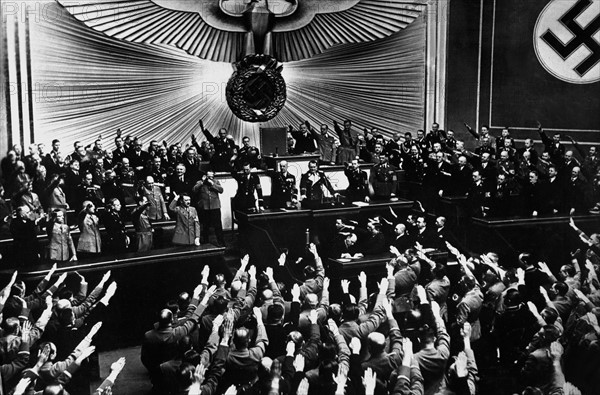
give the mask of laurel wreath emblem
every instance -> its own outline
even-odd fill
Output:
[[[235,65],[236,70],[230,78],[227,84],[226,91],[226,97],[228,105],[234,114],[239,118],[248,122],[261,122],[269,120],[275,117],[284,106],[287,98],[285,81],[281,75],[282,65],[274,58],[270,56],[261,54],[249,55]],[[257,80],[268,87],[258,106],[248,101],[248,91]]]

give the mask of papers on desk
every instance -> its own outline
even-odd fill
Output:
[[[341,258],[337,259],[337,261],[343,263],[347,263],[352,261],[352,259],[346,258]]]
[[[352,202],[352,204],[358,207],[364,207],[369,205],[368,203],[361,201],[356,201]]]

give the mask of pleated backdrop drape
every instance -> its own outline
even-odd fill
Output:
[[[225,99],[225,85],[233,70],[231,64],[201,60],[173,47],[131,43],[107,37],[88,28],[75,19],[57,4],[52,2],[45,5],[44,17],[30,21],[33,108],[36,142],[46,142],[58,137],[66,150],[76,139],[88,144],[102,134],[106,147],[111,147],[116,130],[120,128],[124,135],[140,136],[145,146],[152,140],[187,143],[192,133],[199,135],[198,120],[203,119],[206,127],[215,133],[220,127],[226,127],[238,142],[246,134],[255,145],[259,143],[259,128],[295,125],[307,119],[316,125],[322,123],[333,126],[333,120],[351,119],[356,128],[377,127],[385,134],[412,131],[423,127],[425,78],[425,22],[422,15],[405,29],[387,38],[373,42],[337,46],[309,59],[284,64],[283,75],[287,83],[288,102],[278,116],[266,123],[254,124],[241,121],[230,112]]]

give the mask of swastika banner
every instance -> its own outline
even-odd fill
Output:
[[[584,131],[600,130],[600,0],[503,0],[496,3],[493,31],[492,91],[491,119],[494,125],[534,126],[536,119],[553,128],[562,128],[576,131],[581,129],[583,140],[594,140]]]

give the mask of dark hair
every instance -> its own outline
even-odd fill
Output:
[[[23,308],[23,304],[22,301],[14,296],[10,296],[4,305],[3,314],[4,317],[18,317],[21,313]]]
[[[178,370],[176,374],[176,380],[179,384],[179,388],[187,388],[193,384],[194,380],[195,366],[187,362],[183,362]]]
[[[519,291],[515,289],[509,289],[506,294],[504,299],[504,303],[506,307],[513,307],[517,306],[522,303],[521,297]]]
[[[316,278],[317,271],[314,266],[309,265],[304,268],[304,275],[306,279]]]
[[[425,345],[426,344],[435,342],[436,336],[435,330],[426,324],[420,328],[419,329],[419,337],[421,341],[421,344]]]
[[[567,293],[569,289],[569,287],[566,283],[562,282],[556,282],[554,285],[554,287],[556,291],[559,296],[565,296]]]
[[[353,303],[349,303],[351,304],[345,304],[343,307],[342,315],[342,319],[345,321],[353,321],[358,319],[359,317],[360,310],[357,304]]]
[[[223,297],[224,296],[221,296],[214,298],[212,303],[211,310],[213,313],[218,315],[222,314],[227,311],[228,305],[228,300]]]
[[[188,336],[182,336],[177,342],[177,350],[179,355],[183,355],[189,350],[192,348],[192,342],[190,337]]]
[[[432,274],[434,275],[435,279],[443,279],[446,275],[446,269],[445,265],[439,262],[437,264],[436,262],[436,267],[433,269]]]
[[[166,305],[166,309],[170,310],[173,315],[173,316],[177,316],[179,312],[179,304],[174,300],[169,300]]]
[[[277,304],[273,304],[268,307],[267,311],[267,320],[269,323],[273,323],[278,322],[284,317],[284,313],[285,313],[284,309],[281,305]]]
[[[65,286],[62,286],[56,294],[57,295],[59,299],[70,299],[72,296],[73,298],[73,293],[70,289]]]

